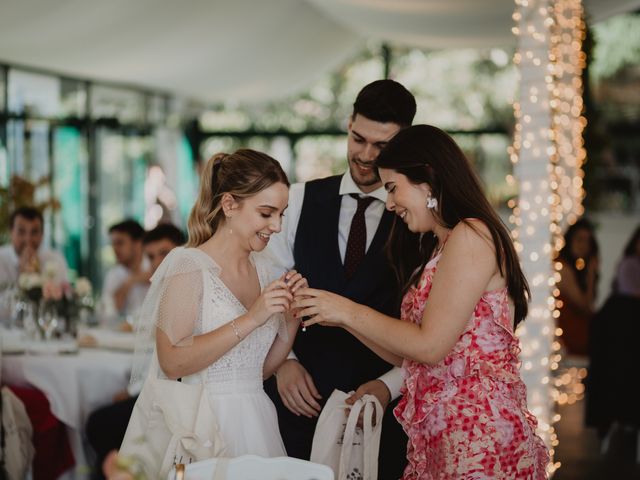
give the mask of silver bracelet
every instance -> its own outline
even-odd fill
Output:
[[[241,335],[239,330],[235,323],[235,319],[234,319],[230,322],[235,335],[240,341],[243,339],[243,336]]]

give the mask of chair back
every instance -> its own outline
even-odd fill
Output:
[[[168,480],[231,480],[235,479],[250,480],[334,480],[333,471],[327,466],[291,457],[284,457],[266,458],[253,455],[245,455],[240,457],[230,458],[214,458],[193,463],[185,466],[184,473],[178,472],[174,469],[169,473]]]

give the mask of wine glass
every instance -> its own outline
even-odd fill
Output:
[[[40,311],[38,317],[38,324],[44,333],[45,340],[50,341],[59,324],[58,314],[54,306],[49,305],[45,304],[41,305]]]

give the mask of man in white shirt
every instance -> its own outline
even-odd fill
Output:
[[[140,309],[148,289],[151,272],[148,260],[144,257],[142,241],[145,232],[142,226],[134,220],[129,219],[109,227],[109,235],[117,263],[107,271],[103,284],[102,295],[107,317],[117,316],[123,319],[130,318],[136,315]]]
[[[130,417],[142,385],[133,384],[126,390],[116,393],[113,398],[113,403],[98,409],[91,413],[88,419],[86,427],[87,438],[97,455],[95,467],[96,476],[103,479],[101,465],[109,452],[120,447],[126,431]],[[152,275],[172,249],[183,244],[185,240],[183,232],[172,224],[161,224],[145,234],[142,241],[144,254],[149,262],[151,275]]]
[[[347,156],[350,170],[345,174],[291,186],[288,208],[284,219],[281,233],[273,236],[268,245],[268,253],[283,271],[294,268],[307,278],[311,287],[329,290],[390,315],[398,316],[400,291],[384,251],[394,217],[385,210],[386,193],[373,168],[373,162],[387,142],[401,129],[411,125],[416,109],[415,98],[403,86],[393,80],[379,80],[364,87],[358,95],[348,126]],[[275,384],[269,380],[265,386],[278,411],[280,429],[288,455],[308,459],[316,421],[323,404],[334,389],[355,392],[350,402],[366,393],[374,394],[386,409],[392,399],[398,397],[403,381],[402,371],[383,361],[344,329],[311,328],[298,333],[290,356],[277,371]],[[399,478],[406,463],[405,449],[407,440],[391,411],[392,405],[384,414],[379,466],[379,478]]]
[[[9,222],[11,243],[0,248],[0,316],[0,320],[6,321],[10,315],[8,296],[13,288],[17,283],[21,273],[43,273],[46,267],[47,274],[57,281],[64,281],[68,280],[67,264],[63,257],[60,253],[42,247],[42,242],[44,231],[43,217],[40,211],[32,207],[20,207],[11,213]]]

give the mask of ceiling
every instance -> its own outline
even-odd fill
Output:
[[[132,0],[0,0],[0,62],[39,68],[90,79],[113,81],[153,88],[205,101],[231,101],[254,102],[280,98],[308,87],[319,76],[344,63],[370,40],[386,41],[393,45],[439,48],[510,46],[516,42],[511,32],[514,3],[508,0]],[[590,21],[598,21],[618,13],[635,10],[640,7],[640,0],[584,0]]]

